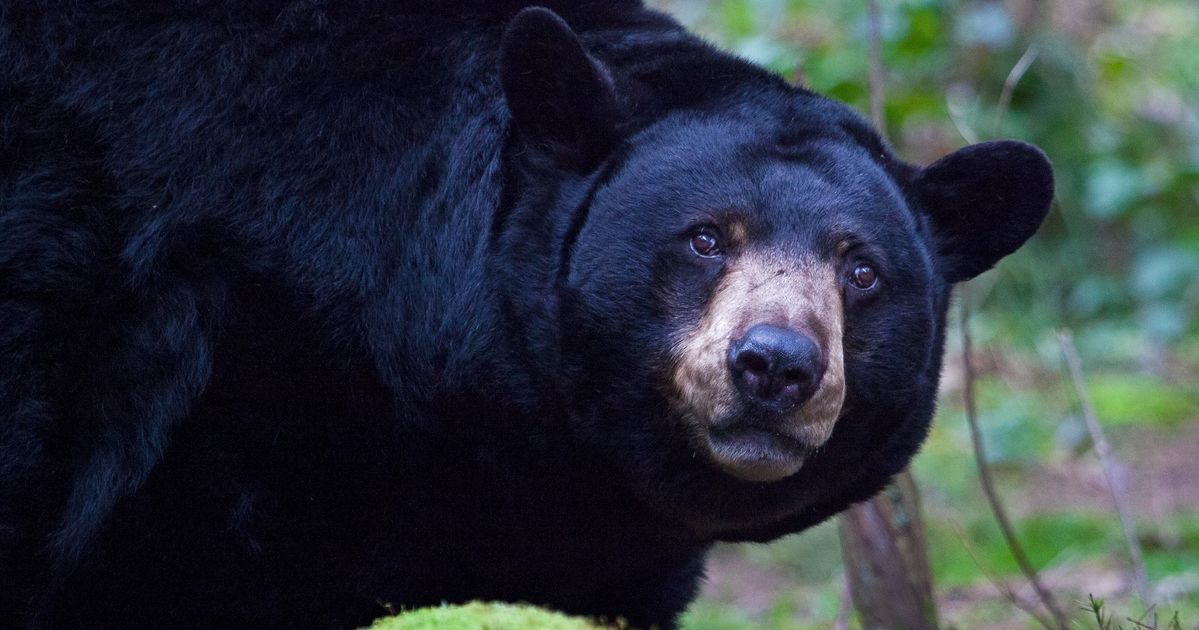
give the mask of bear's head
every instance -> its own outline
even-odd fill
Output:
[[[524,226],[509,255],[551,271],[540,285],[527,264],[517,279],[548,288],[533,300],[545,308],[540,318],[525,311],[550,390],[562,398],[576,440],[615,464],[648,505],[708,536],[763,539],[811,524],[874,492],[915,454],[932,418],[951,286],[986,270],[1022,245],[1039,227],[1053,196],[1052,170],[1043,153],[1028,144],[1003,140],[966,147],[925,168],[905,164],[849,109],[708,48],[678,31],[659,32],[657,52],[636,37],[585,45],[563,20],[546,9],[525,9],[510,22],[501,47],[501,84],[512,121],[509,176],[513,221]]]

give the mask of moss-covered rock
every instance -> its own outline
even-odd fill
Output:
[[[618,626],[598,625],[589,619],[571,616],[527,605],[473,602],[463,605],[433,607],[414,610],[395,616],[380,619],[373,624],[370,630],[593,630],[599,628],[610,628]]]

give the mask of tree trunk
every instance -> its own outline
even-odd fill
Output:
[[[917,488],[910,472],[904,471],[882,492],[871,500],[851,508],[839,517],[839,526],[844,562],[853,602],[865,630],[934,630],[937,626],[936,611]]]
[[[917,486],[909,471],[905,470],[877,496],[844,512],[838,519],[844,563],[851,597],[865,630],[936,630],[937,619]],[[886,134],[884,114],[886,71],[882,59],[882,21],[878,0],[868,0],[870,35],[870,72],[869,79],[872,122],[884,138]]]

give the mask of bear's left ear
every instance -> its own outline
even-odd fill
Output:
[[[501,84],[514,125],[523,140],[549,153],[559,166],[582,172],[591,171],[618,143],[619,110],[615,88],[605,65],[587,53],[578,37],[561,17],[547,9],[532,6],[519,12],[508,25],[502,39],[500,54],[500,74]]]
[[[915,195],[934,225],[938,246],[938,263],[944,277],[949,283],[967,280],[989,269],[1001,259],[1016,250],[1037,230],[1047,213],[1054,194],[1053,172],[1047,157],[1035,146],[1015,141],[994,141],[967,146],[917,172],[914,182]]]

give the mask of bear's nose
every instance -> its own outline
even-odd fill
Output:
[[[789,409],[805,402],[816,392],[826,367],[818,344],[806,334],[767,324],[758,324],[749,329],[743,337],[730,345],[728,360],[734,381],[741,392],[751,399],[780,411]]]

